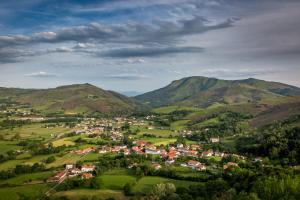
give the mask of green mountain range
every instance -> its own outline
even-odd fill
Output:
[[[24,104],[29,104],[35,109],[47,112],[59,112],[72,113],[95,112],[99,112],[105,114],[124,114],[131,113],[141,108],[141,104],[140,104],[135,100],[122,95],[112,91],[108,91],[89,84],[77,84],[73,85],[63,86],[51,89],[28,89],[6,88],[0,88],[0,98],[4,99],[4,98],[12,100]]]
[[[152,107],[157,107],[173,105],[180,105],[198,107],[207,107],[216,103],[229,104],[253,103],[261,101],[265,99],[272,99],[289,96],[300,96],[300,88],[276,82],[270,82],[251,78],[242,80],[223,80],[214,78],[210,78],[198,76],[189,77],[174,81],[170,84],[160,89],[140,95],[136,96],[135,99],[144,103]]]

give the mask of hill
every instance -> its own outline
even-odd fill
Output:
[[[63,111],[67,113],[99,112],[105,114],[122,114],[131,113],[136,110],[141,108],[140,104],[134,100],[129,98],[125,96],[112,91],[108,91],[97,87],[90,84],[77,84],[48,89],[28,89],[6,88],[0,88],[0,98],[9,98],[14,101],[24,104],[30,104],[34,108],[41,111],[48,112],[59,112]]]
[[[242,80],[223,80],[214,78],[210,78],[198,76],[189,77],[174,81],[170,84],[160,89],[137,96],[134,98],[153,107],[157,107],[173,105],[200,107],[207,107],[216,103],[228,104],[253,103],[267,99],[273,99],[288,96],[300,96],[300,88],[276,82],[270,82],[251,78]]]

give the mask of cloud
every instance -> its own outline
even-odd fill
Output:
[[[37,78],[44,78],[57,77],[58,75],[53,73],[43,72],[45,71],[41,71],[32,73],[28,74],[25,74],[25,76]]]
[[[38,53],[34,51],[22,49],[20,48],[15,48],[8,47],[4,48],[0,48],[0,63],[14,63],[22,61],[25,58],[23,57],[28,57],[37,55]]]
[[[148,78],[148,76],[140,74],[133,74],[129,73],[125,73],[123,74],[118,74],[108,75],[104,77],[106,78],[113,79],[128,80],[136,80]]]
[[[141,57],[148,57],[161,56],[169,54],[188,53],[199,53],[204,51],[204,49],[200,47],[178,47],[174,46],[176,47],[156,47],[136,48],[126,48],[110,50],[106,52],[102,53],[100,53],[100,55],[105,57],[120,58]]]
[[[150,24],[133,22],[129,23],[107,25],[100,23],[91,23],[87,25],[64,28],[58,30],[54,32],[52,31],[34,33],[30,35],[22,35],[0,36],[0,55],[4,55],[0,58],[0,63],[11,62],[20,62],[24,57],[51,53],[79,52],[98,56],[119,58],[134,57],[150,57],[178,53],[194,53],[204,51],[199,47],[180,47],[175,45],[181,42],[184,36],[203,33],[212,30],[227,28],[232,26],[234,21],[229,19],[221,22],[214,22],[214,23],[203,17],[195,16],[189,19],[182,19],[175,21],[155,21]],[[58,45],[71,43],[77,43],[72,48],[63,46],[52,49],[42,49],[43,44]],[[142,48],[122,48],[116,49],[112,47],[117,45],[122,47],[129,46],[138,46]],[[100,44],[104,45],[105,52],[100,48]],[[155,47],[159,45],[165,46],[163,47]],[[30,49],[31,53],[25,53]]]
[[[49,53],[53,53],[68,52],[72,52],[73,50],[73,49],[68,47],[62,46],[63,47],[59,47],[54,49],[48,49],[47,52]]]
[[[203,33],[212,30],[226,28],[232,26],[233,21],[229,19],[212,25],[208,24],[209,20],[205,18],[197,16],[195,16],[191,19],[179,20],[175,22],[167,21],[156,21],[151,24],[135,23],[125,23],[122,25],[109,25],[98,23],[92,23],[82,26],[77,26],[60,29],[55,32],[43,32],[35,33],[30,36],[16,35],[18,36],[0,36],[0,47],[15,45],[41,43],[57,43],[73,41],[78,43],[76,47],[83,48],[87,47],[88,42],[105,43],[127,43],[131,44],[152,43],[172,43],[179,40],[179,37],[191,34]]]

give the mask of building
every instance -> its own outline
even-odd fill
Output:
[[[187,166],[194,168],[195,168],[201,164],[200,162],[192,160],[190,160],[187,162]]]
[[[95,170],[95,166],[89,165],[85,165],[81,167],[81,171],[84,172],[91,172]]]
[[[209,157],[213,156],[213,150],[206,150],[208,151],[204,151],[202,154],[202,157]]]
[[[153,167],[156,171],[157,170],[161,169],[161,165],[157,163],[153,163],[155,164],[152,164],[152,169]]]
[[[165,161],[166,166],[167,165],[171,165],[175,163],[175,160],[171,159],[169,159]]]
[[[81,176],[82,179],[89,179],[93,178],[93,175],[90,173],[83,173]]]
[[[67,171],[62,171],[58,173],[53,177],[50,178],[46,181],[49,183],[60,183],[64,181],[67,177]]]
[[[237,163],[231,162],[226,163],[228,164],[223,165],[223,169],[226,170],[231,167],[239,167]]]
[[[74,165],[72,164],[66,164],[65,169],[68,170],[75,168],[74,167]]]
[[[219,143],[220,141],[219,137],[212,137],[214,138],[210,138],[211,143]]]

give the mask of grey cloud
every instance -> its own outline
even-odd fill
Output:
[[[47,78],[59,76],[57,74],[45,72],[44,71],[40,71],[38,72],[31,73],[29,74],[25,74],[25,76],[39,78]]]
[[[128,23],[124,25],[107,25],[98,23],[94,23],[84,26],[79,26],[61,29],[56,32],[46,32],[36,33],[31,36],[0,36],[0,47],[11,45],[38,43],[55,43],[73,41],[81,43],[89,42],[108,43],[115,43],[119,42],[124,43],[157,43],[164,42],[169,43],[179,39],[179,37],[192,34],[202,33],[211,30],[226,28],[232,26],[233,22],[232,20],[228,20],[212,25],[207,24],[208,20],[202,17],[196,16],[192,19],[180,20],[175,22],[157,21],[150,25],[138,23]]]
[[[34,51],[21,49],[7,47],[5,48],[0,48],[0,63],[14,63],[22,61],[24,58],[25,57],[33,56],[37,54]]]
[[[195,53],[204,52],[203,48],[199,47],[147,47],[143,48],[126,48],[110,50],[106,52],[102,53],[99,54],[102,56],[115,58],[119,58],[138,57],[146,57],[161,56],[169,54],[186,53]]]
[[[139,74],[132,74],[127,73],[123,74],[116,74],[105,76],[105,78],[113,79],[128,80],[136,80],[143,79],[147,78],[147,76]]]
[[[98,44],[100,44],[137,45],[141,45],[145,47],[141,49],[127,48],[115,50],[113,49],[103,53],[97,53],[97,55],[109,57],[143,57],[164,55],[174,53],[185,53],[201,52],[203,49],[196,47],[172,47],[181,41],[181,37],[192,34],[197,34],[206,32],[212,30],[226,28],[232,26],[233,21],[229,20],[211,25],[207,19],[195,15],[192,19],[179,20],[174,22],[160,21],[156,21],[151,24],[133,23],[129,23],[122,25],[108,25],[97,23],[92,23],[88,25],[65,28],[59,30],[55,32],[43,32],[37,33],[27,36],[22,35],[6,36],[0,36],[0,56],[1,54],[0,63],[21,61],[20,57],[23,57],[47,53],[60,52],[81,52],[93,55],[99,50]],[[53,49],[39,50],[35,50],[34,46],[38,44],[48,43],[53,44],[65,43],[67,42],[76,42],[77,44],[72,48],[64,47],[60,47]],[[31,49],[36,52],[28,54],[20,51],[20,49]],[[153,46],[158,44],[162,44],[168,47],[162,48],[153,48]],[[10,48],[9,52],[6,52],[7,48]]]

